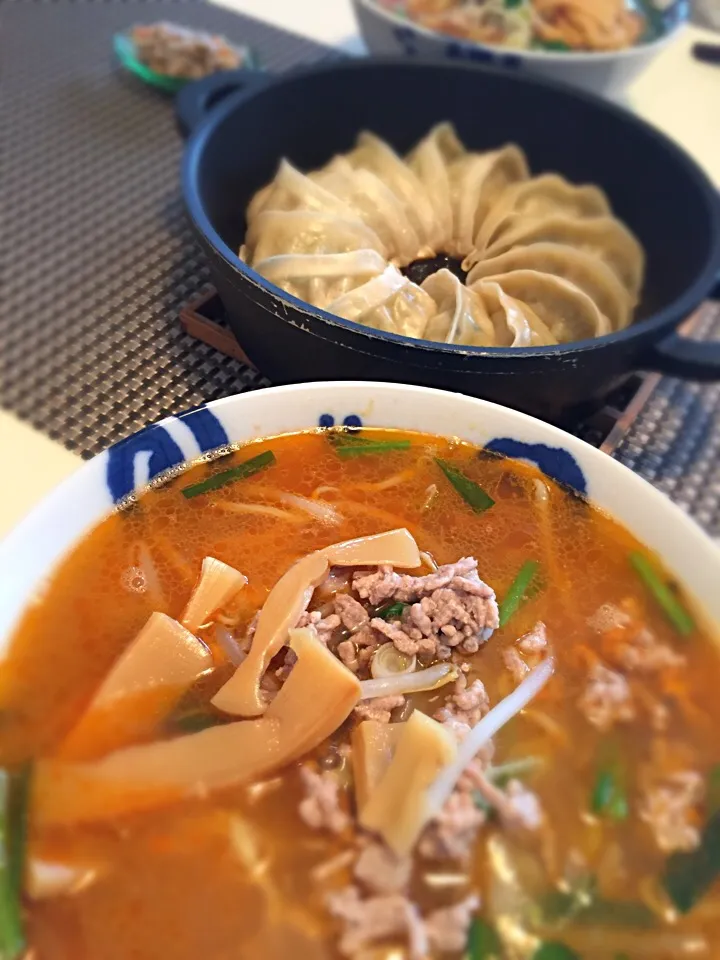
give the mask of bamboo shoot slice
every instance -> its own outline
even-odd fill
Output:
[[[418,548],[410,532],[403,528],[332,545],[301,558],[281,578],[270,593],[262,609],[250,651],[247,657],[213,699],[213,705],[230,714],[251,717],[262,715],[266,707],[260,692],[260,681],[271,659],[287,641],[288,632],[296,623],[309,604],[314,590],[325,578],[330,566],[362,566],[386,564],[411,569],[421,564]]]
[[[390,765],[360,812],[360,822],[363,827],[379,834],[396,854],[402,857],[410,854],[427,818],[427,791],[442,768],[454,759],[457,749],[455,739],[441,724],[416,709],[406,723]]]
[[[368,720],[357,725],[351,734],[353,774],[357,810],[362,814],[368,799],[389,767],[404,729],[405,723],[387,724]]]
[[[69,763],[62,760],[42,760],[37,764],[33,784],[33,816],[37,825],[55,826],[104,821],[127,814],[158,807],[226,787],[243,784],[268,775],[315,748],[344,722],[360,698],[360,686],[355,676],[308,630],[298,630],[293,633],[293,647],[299,659],[285,684],[261,719],[239,721],[171,740],[127,748],[92,763]]]
[[[191,633],[196,633],[201,626],[211,620],[214,614],[223,608],[248,582],[246,577],[234,568],[208,555],[203,561],[200,578],[181,617],[181,622]]]
[[[138,740],[152,733],[201,674],[213,665],[211,654],[202,642],[178,622],[164,614],[155,612],[112,668],[79,721],[60,746],[59,754],[68,759],[80,760],[91,759]]]

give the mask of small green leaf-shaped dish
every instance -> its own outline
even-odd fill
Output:
[[[113,37],[113,46],[115,53],[123,67],[134,74],[144,82],[168,93],[175,93],[192,80],[192,78],[170,76],[153,70],[138,58],[134,41],[128,33],[120,32]],[[257,62],[249,48],[237,47],[243,55],[243,66],[252,69],[257,69]]]

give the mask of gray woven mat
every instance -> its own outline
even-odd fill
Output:
[[[170,19],[226,33],[233,40],[253,45],[267,69],[278,71],[330,55],[327,49],[259,22],[191,0],[5,0],[0,9],[2,144],[0,148],[0,252],[3,287],[0,296],[0,403],[70,449],[88,457],[151,421],[208,400],[266,384],[258,374],[184,334],[178,322],[178,310],[207,286],[208,273],[183,212],[178,176],[182,145],[176,132],[170,100],[118,71],[111,54],[111,35],[138,20]],[[665,379],[616,455],[673,497],[714,533],[720,536],[720,387],[699,387]],[[720,315],[709,312],[702,335],[720,338]]]
[[[618,459],[650,481],[688,511],[714,536],[720,537],[720,384],[706,385],[662,378],[650,401],[615,454]],[[720,303],[707,303],[694,336],[704,340],[720,340]]]
[[[0,156],[0,252],[4,282],[0,300],[0,403],[74,451],[88,457],[153,420],[215,398],[265,384],[258,375],[182,333],[177,311],[207,285],[207,269],[185,217],[179,187],[179,166],[183,146],[175,127],[171,99],[125,74],[114,63],[111,47],[113,33],[134,23],[168,19],[225,33],[232,40],[252,45],[265,68],[276,71],[329,55],[327,49],[248,18],[203,3],[166,0],[107,2],[8,0],[0,6],[2,126]]]

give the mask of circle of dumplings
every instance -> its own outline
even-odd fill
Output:
[[[361,132],[352,151],[335,157],[324,167],[304,175],[284,158],[274,179],[254,196],[247,210],[247,235],[239,255],[256,271],[292,295],[343,318],[392,333],[446,343],[480,346],[543,346],[597,337],[624,328],[630,323],[644,280],[644,251],[635,236],[612,212],[607,197],[597,185],[574,185],[555,173],[531,177],[523,150],[511,144],[489,152],[468,152],[449,123],[437,125],[404,159],[373,133]],[[446,267],[435,271],[418,286],[400,271],[413,262],[441,254],[459,259],[467,274],[465,284]]]

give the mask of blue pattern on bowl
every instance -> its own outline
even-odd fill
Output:
[[[473,44],[463,44],[455,39],[446,43],[442,49],[442,55],[447,59],[499,65],[512,69],[519,69],[522,65],[522,61],[517,55],[510,53],[496,52],[480,48]],[[413,57],[421,54],[417,44],[417,32],[410,26],[399,26],[392,29],[393,35],[406,55]]]
[[[495,65],[514,70],[520,69],[523,65],[522,59],[514,53],[495,52],[472,45],[462,44],[456,40],[445,45],[444,50],[444,55],[446,59]]]
[[[135,466],[137,457],[142,454],[149,454],[148,467],[148,479],[153,479],[169,469],[195,457],[200,453],[205,453],[228,444],[229,439],[226,431],[218,417],[205,407],[201,406],[186,412],[175,418],[171,418],[146,428],[111,447],[107,453],[106,481],[112,500],[116,504],[128,497],[135,489]],[[164,425],[174,421],[181,422],[191,431],[198,449],[183,449]]]
[[[486,450],[512,458],[529,461],[548,477],[583,495],[587,495],[587,481],[583,472],[575,458],[565,449],[537,443],[527,443],[507,437],[492,439],[485,446]]]
[[[137,457],[148,454],[148,480],[152,480],[168,470],[205,453],[227,446],[230,442],[228,434],[217,415],[205,407],[201,406],[146,428],[111,447],[107,452],[106,483],[114,504],[120,503],[136,490],[135,471]],[[512,458],[527,460],[536,465],[544,474],[583,495],[587,493],[587,481],[575,458],[566,449],[539,444],[530,444],[507,437],[491,439],[485,446],[487,450]],[[189,428],[197,448],[183,444],[172,435],[168,427],[173,422],[182,423]],[[327,429],[336,425],[336,416],[324,411],[317,418],[318,427]],[[343,416],[342,426],[358,429],[363,426],[362,418],[355,413]]]
[[[403,26],[393,28],[393,34],[395,38],[401,46],[404,52],[409,56],[415,56],[419,54],[416,41],[416,34],[413,28]]]
[[[356,414],[349,414],[343,418],[342,425],[346,427],[360,428],[364,425],[360,416]],[[321,413],[318,418],[318,426],[327,429],[335,426],[335,419],[334,415],[327,413]]]

